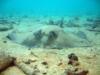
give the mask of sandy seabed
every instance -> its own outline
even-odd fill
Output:
[[[15,59],[16,57],[16,61],[14,61],[15,64],[8,67],[2,71],[0,75],[68,75],[65,72],[65,70],[69,67],[68,63],[69,59],[68,61],[68,56],[70,53],[74,53],[78,56],[80,65],[78,66],[81,68],[85,69],[89,71],[88,75],[100,75],[100,49],[99,45],[95,45],[92,47],[82,47],[68,48],[56,49],[39,48],[28,48],[19,44],[13,42],[5,38],[10,31],[5,31],[7,32],[0,32],[0,52],[1,56],[0,58],[1,60],[3,56],[9,56],[14,58]],[[34,69],[35,71],[36,69],[37,74],[32,74]],[[98,41],[96,38],[95,41]],[[1,61],[0,63],[1,65]],[[20,67],[21,66],[23,67]]]

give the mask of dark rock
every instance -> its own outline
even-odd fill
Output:
[[[72,53],[68,55],[68,58],[73,60],[78,61],[78,57],[73,53]]]
[[[46,75],[48,74],[45,72],[41,74]]]
[[[1,56],[0,54],[0,72],[1,72],[9,67],[14,65],[14,58],[6,56]]]
[[[49,64],[47,62],[43,62],[40,64],[47,65]]]
[[[74,53],[72,53],[68,55],[69,60],[68,63],[68,64],[72,65],[77,66],[79,65],[78,58]]]

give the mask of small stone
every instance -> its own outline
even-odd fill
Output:
[[[48,65],[48,63],[46,62],[42,62],[43,65]]]
[[[44,72],[43,75],[46,75],[48,73]]]
[[[73,53],[72,53],[68,55],[68,58],[72,60],[78,61],[78,57]]]

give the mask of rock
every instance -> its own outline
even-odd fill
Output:
[[[70,66],[65,70],[65,74],[68,75],[87,75],[89,71],[84,69],[80,67],[78,60],[78,56],[77,58],[76,54],[72,53],[68,55],[68,60],[69,58],[68,64],[70,64]]]
[[[68,64],[75,66],[79,65],[78,58],[74,53],[72,53],[68,55],[69,60]]]
[[[17,67],[21,69],[24,73],[28,75],[32,75],[34,72],[34,70],[26,64],[22,62],[20,63],[15,63]]]
[[[23,62],[15,62],[15,65],[19,68],[27,75],[36,75],[41,72],[39,70],[37,67],[32,67],[27,64],[26,64]]]
[[[14,58],[6,56],[0,56],[0,72],[6,69],[10,66],[14,65]]]
[[[48,63],[44,61],[45,62],[43,62],[40,64],[47,65],[48,65]]]
[[[1,75],[25,75],[27,74],[23,74],[25,73],[17,67],[15,66],[11,67],[8,68],[0,74]]]
[[[68,58],[73,60],[78,61],[78,57],[73,53],[72,53],[68,55]]]

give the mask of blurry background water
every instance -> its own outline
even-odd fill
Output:
[[[44,15],[46,16],[50,15],[57,16],[64,16],[68,15],[68,16],[72,15],[70,16],[77,15],[99,15],[100,11],[99,6],[100,8],[100,1],[98,0],[0,0],[0,13],[5,15],[8,14],[30,14],[28,15],[32,14],[36,16],[37,15]]]

